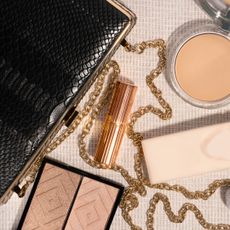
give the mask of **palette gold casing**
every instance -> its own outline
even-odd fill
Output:
[[[0,48],[1,55],[0,60],[0,204],[6,203],[14,190],[19,196],[23,196],[26,183],[32,179],[38,168],[45,154],[45,150],[53,138],[64,124],[70,125],[77,114],[76,108],[80,101],[105,65],[107,64],[114,53],[135,24],[136,18],[132,12],[116,0],[81,0],[71,1],[59,0],[55,1],[37,0],[8,1],[2,0],[0,4]]]

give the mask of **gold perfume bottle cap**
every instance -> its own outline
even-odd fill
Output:
[[[102,132],[96,152],[95,160],[108,166],[109,167],[115,163],[125,131],[129,117],[136,93],[137,87],[130,83],[122,81],[118,81],[115,86],[113,95],[108,114],[107,115],[104,123]]]
[[[125,123],[127,123],[135,97],[137,87],[130,83],[122,81],[118,81],[115,87],[113,96],[108,114],[114,122]]]

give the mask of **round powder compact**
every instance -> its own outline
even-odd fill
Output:
[[[198,20],[181,26],[174,32],[176,36],[172,36],[171,43],[169,40],[169,47],[167,57],[167,65],[166,74],[170,84],[179,96],[187,102],[198,107],[211,109],[220,107],[230,103],[230,19],[230,6],[229,8],[230,0],[195,0],[199,7],[207,13],[212,20],[202,21]]]
[[[176,57],[175,64],[175,77],[177,82],[179,86],[184,92],[188,96],[197,101],[210,103],[217,103],[221,101],[226,99],[230,94],[230,40],[226,37],[220,34],[212,33],[203,33],[195,36],[186,41],[179,50]]]

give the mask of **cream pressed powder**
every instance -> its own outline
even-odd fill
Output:
[[[80,230],[109,229],[115,213],[121,199],[124,189],[121,185],[103,178],[80,170],[45,157],[37,176],[31,193],[17,229],[18,230]]]
[[[230,0],[224,0],[225,3],[229,5],[230,5]]]
[[[176,80],[178,84],[185,93],[191,97],[197,100],[211,102],[219,101],[224,99],[230,95],[230,66],[229,62],[230,58],[230,40],[227,38],[219,34],[209,33],[203,33],[195,36],[189,39],[180,49],[178,53],[176,58],[175,69]]]

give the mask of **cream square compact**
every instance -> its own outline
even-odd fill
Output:
[[[121,185],[103,178],[88,173],[72,167],[47,158],[45,158],[40,169],[20,222],[18,228],[18,230],[79,230],[102,230],[109,229],[114,215],[121,199],[124,189]]]
[[[178,95],[187,102],[193,105],[204,108],[216,108],[228,104],[230,101],[230,70],[229,66],[230,54],[230,39],[229,35],[230,27],[230,1],[224,0],[196,0],[196,3],[214,20],[207,23],[198,23],[190,30],[185,29],[174,43],[169,52],[168,65],[168,79]]]

